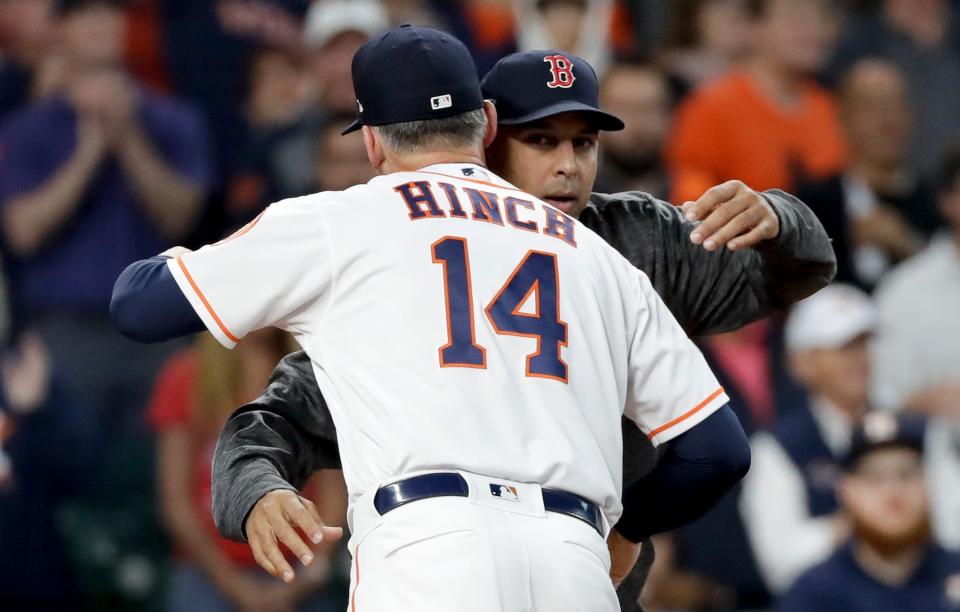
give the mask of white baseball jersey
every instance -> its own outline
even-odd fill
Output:
[[[273,325],[292,332],[310,357],[336,425],[345,478],[352,501],[383,484],[425,470],[456,469],[571,491],[599,504],[611,526],[619,518],[622,471],[621,414],[626,414],[657,444],[686,431],[728,401],[697,347],[688,339],[642,273],[596,235],[555,208],[515,188],[482,167],[469,164],[439,164],[418,171],[385,175],[342,192],[325,192],[272,204],[251,224],[225,240],[168,262],[175,279],[209,330],[228,348],[252,330]]]

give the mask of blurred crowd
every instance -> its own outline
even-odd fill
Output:
[[[258,395],[278,359],[295,347],[278,331],[259,332],[229,353],[209,338],[159,345],[135,345],[112,330],[107,309],[113,282],[126,265],[176,244],[194,246],[217,239],[252,219],[271,201],[366,182],[372,175],[359,134],[339,136],[356,111],[350,73],[351,56],[366,40],[393,24],[409,22],[446,29],[468,44],[481,76],[501,57],[516,50],[554,48],[586,58],[601,76],[601,105],[625,121],[624,131],[604,133],[596,192],[641,190],[679,205],[724,180],[740,179],[756,190],[779,188],[796,194],[815,211],[832,239],[839,262],[836,283],[778,318],[698,341],[753,441],[753,468],[743,483],[697,523],[654,539],[657,559],[642,598],[647,610],[821,610],[830,602],[847,610],[904,610],[918,601],[960,611],[960,518],[960,103],[960,1],[929,0],[0,0],[0,431],[0,609],[344,610],[349,568],[343,547],[332,547],[296,582],[287,586],[259,571],[247,547],[220,539],[210,517],[210,461],[219,428],[234,408]],[[911,443],[849,459],[860,431],[904,426],[902,421],[862,419],[890,413],[916,415],[927,423]],[[345,525],[346,497],[339,472],[319,472],[308,488],[328,525]],[[845,601],[876,602],[879,607],[856,608]]]

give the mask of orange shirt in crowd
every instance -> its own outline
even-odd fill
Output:
[[[677,204],[700,197],[707,189],[726,180],[739,179],[755,190],[778,188],[792,191],[799,180],[823,178],[841,171],[845,160],[845,145],[835,102],[831,94],[811,81],[805,85],[798,105],[793,110],[779,106],[762,94],[752,76],[744,70],[735,70],[728,75],[704,86],[690,95],[678,108],[666,153],[673,184],[671,199]]]

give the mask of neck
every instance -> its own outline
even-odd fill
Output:
[[[483,153],[472,149],[463,150],[418,152],[388,157],[379,169],[382,174],[387,174],[396,172],[415,171],[431,165],[449,163],[467,163],[485,166]]]
[[[904,190],[910,181],[910,173],[900,162],[872,161],[860,159],[852,162],[850,172],[865,181],[872,191],[885,194],[895,194]]]
[[[804,80],[803,76],[796,72],[783,68],[770,59],[759,56],[750,63],[750,71],[759,85],[762,92],[780,106],[787,107],[795,107],[800,101],[800,97]]]
[[[882,554],[862,540],[856,540],[853,546],[854,557],[865,573],[882,583],[893,586],[897,586],[906,583],[922,561],[927,548],[923,545],[906,548],[887,554]]]

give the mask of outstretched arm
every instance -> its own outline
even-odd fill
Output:
[[[714,187],[695,203],[679,208],[638,191],[611,195],[595,194],[580,220],[604,238],[647,276],[676,319],[690,336],[728,332],[769,315],[817,291],[831,281],[836,271],[836,258],[826,232],[811,210],[796,198],[777,189],[758,194],[741,183],[735,181]],[[688,220],[687,213],[699,221]],[[734,242],[733,251],[727,244]]]
[[[328,408],[317,384],[309,358],[302,350],[286,356],[277,366],[264,392],[255,400],[241,407],[231,415],[220,434],[213,461],[213,515],[220,533],[231,540],[247,541],[244,525],[250,512],[259,499],[272,490],[283,489],[294,491],[300,488],[315,470],[341,467],[335,428]]]

